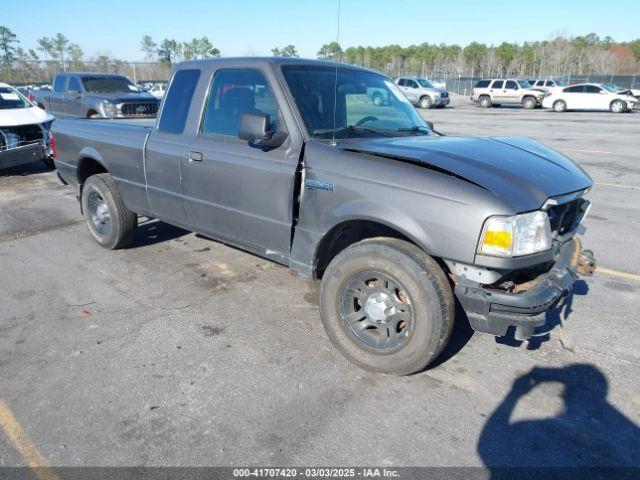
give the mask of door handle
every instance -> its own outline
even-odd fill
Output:
[[[189,161],[192,162],[202,162],[203,158],[203,154],[201,152],[189,151],[188,156]]]

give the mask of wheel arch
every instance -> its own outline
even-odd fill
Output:
[[[80,190],[87,178],[97,173],[107,173],[109,172],[105,165],[105,163],[100,154],[92,147],[85,147],[80,151],[76,173],[79,188]]]
[[[367,211],[377,211],[378,215],[374,216],[369,213],[358,212],[354,209],[336,218],[330,227],[315,246],[313,268],[313,279],[320,279],[324,271],[333,258],[346,248],[353,244],[366,239],[384,236],[401,239],[417,246],[431,255],[431,241],[427,233],[416,221],[407,215],[402,213],[387,211],[380,206],[376,206],[376,210],[372,210],[368,206]]]

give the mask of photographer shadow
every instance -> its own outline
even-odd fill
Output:
[[[535,368],[515,381],[511,390],[499,406],[490,416],[484,426],[477,445],[478,453],[491,472],[491,479],[522,478],[632,478],[640,472],[640,428],[620,412],[607,401],[608,383],[604,374],[595,366],[587,364],[575,364],[561,368]],[[556,416],[551,418],[511,421],[511,417],[519,401],[536,387],[547,383],[560,383],[562,388],[563,411]]]

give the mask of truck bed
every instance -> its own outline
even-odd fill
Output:
[[[102,165],[105,171],[109,171],[126,198],[138,198],[145,190],[145,181],[143,159],[143,151],[146,138],[156,122],[154,118],[142,118],[138,119],[60,119],[53,122],[52,129],[57,146],[56,166],[63,179],[72,186],[77,186],[82,175],[83,163],[88,161]]]

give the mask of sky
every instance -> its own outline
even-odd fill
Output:
[[[143,54],[139,48],[141,37],[147,33],[157,42],[164,38],[174,38],[181,42],[206,35],[224,56],[271,55],[271,48],[294,44],[301,56],[314,58],[321,45],[336,40],[338,0],[240,0],[232,1],[208,0],[0,0],[0,25],[9,26],[17,35],[23,49],[35,48],[37,38],[54,36],[58,31],[82,47],[87,58],[104,53],[126,60],[142,60]],[[551,39],[558,34],[574,36],[595,32],[602,37],[609,35],[617,41],[628,41],[639,37],[640,0],[617,0],[612,8],[600,0],[537,0],[533,1],[461,0],[448,1],[410,0],[342,0],[340,23],[340,43],[343,48],[360,45],[382,46],[390,44],[455,43],[463,46],[475,40],[489,44]]]

